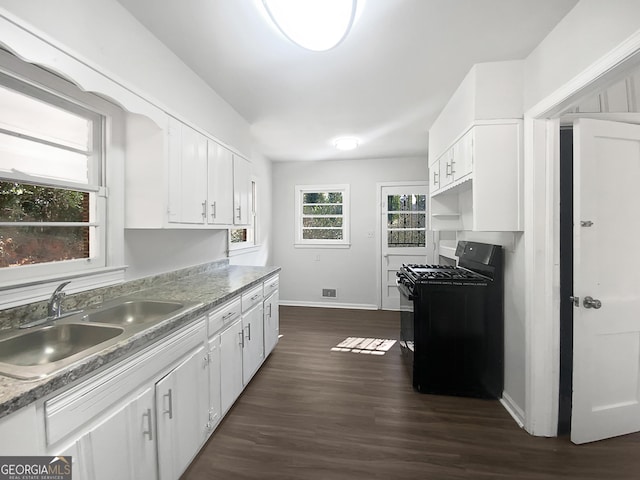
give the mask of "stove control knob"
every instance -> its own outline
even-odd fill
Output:
[[[601,308],[602,304],[600,300],[592,298],[591,296],[586,296],[583,300],[583,306],[586,308],[592,308],[597,309]]]

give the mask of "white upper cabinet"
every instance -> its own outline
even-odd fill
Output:
[[[230,150],[193,128],[170,116],[166,115],[166,127],[162,128],[148,118],[130,113],[127,119],[126,199],[126,217],[125,224],[127,228],[218,228],[250,223],[249,218],[250,213],[251,165],[246,159],[233,154]]]
[[[208,144],[208,192],[207,197],[208,201],[207,220],[207,224],[218,225],[229,225],[233,224],[233,155],[231,151],[209,139]]]
[[[248,161],[241,157],[233,155],[233,179],[234,213],[234,218],[233,223],[236,225],[247,225],[250,223],[251,207],[251,167]]]
[[[169,222],[205,225],[207,218],[207,138],[203,135],[186,125],[176,120],[171,117],[169,127]]]
[[[430,224],[431,230],[522,231],[524,222],[522,204],[523,192],[522,75],[522,61],[477,64],[473,67],[429,131]]]

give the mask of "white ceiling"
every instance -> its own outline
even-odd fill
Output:
[[[270,23],[259,0],[118,0],[138,19],[247,120],[263,154],[273,160],[317,160],[343,158],[375,158],[426,155],[429,128],[466,73],[474,63],[525,58],[575,4],[578,0],[360,0],[361,14],[348,37],[337,47],[327,52],[309,52],[291,43]],[[333,138],[348,134],[362,138],[362,147],[350,152],[337,152],[332,145]]]

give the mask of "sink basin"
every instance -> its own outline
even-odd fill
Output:
[[[56,324],[28,331],[19,335],[0,340],[0,362],[13,366],[24,367],[52,364],[114,338],[124,332],[123,328],[82,324]]]
[[[182,303],[176,302],[148,300],[130,300],[110,307],[104,308],[94,312],[87,313],[83,319],[84,321],[106,324],[111,324],[125,326],[151,323],[162,319],[168,315],[184,307]]]

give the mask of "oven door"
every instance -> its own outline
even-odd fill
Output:
[[[413,367],[414,345],[414,295],[411,287],[404,284],[397,280],[397,287],[400,293],[400,310],[401,315],[400,338],[400,342],[401,352],[408,362],[407,365],[411,372]]]

